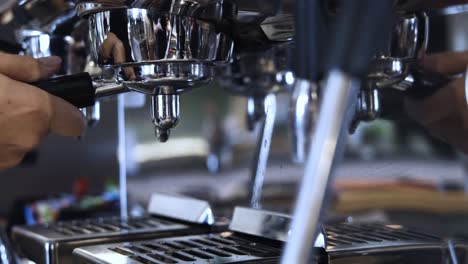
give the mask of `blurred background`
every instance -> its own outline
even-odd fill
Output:
[[[167,143],[159,143],[154,136],[147,99],[137,94],[125,94],[125,130],[129,204],[131,215],[141,215],[152,192],[157,191],[172,192],[205,199],[213,203],[217,215],[230,216],[233,205],[248,205],[249,179],[259,128],[251,132],[247,129],[246,114],[247,98],[228,94],[224,91],[221,82],[215,81],[207,87],[200,88],[181,98],[182,119],[179,126],[172,131],[171,138]],[[336,193],[332,208],[331,218],[354,220],[362,219],[412,221],[430,229],[436,223],[441,232],[451,232],[468,223],[468,158],[428,135],[423,129],[407,118],[395,121],[383,120],[361,125],[350,137],[345,160],[337,169]],[[118,139],[116,99],[101,103],[101,120],[97,126],[89,129],[83,138],[74,140],[51,136],[17,168],[0,172],[0,222],[10,225],[51,221],[60,219],[118,213]],[[263,208],[290,213],[297,190],[296,185],[303,174],[303,166],[292,162],[290,157],[287,124],[289,95],[278,95],[278,108],[263,197]],[[456,50],[468,50],[467,24],[468,14],[431,16],[431,33],[429,51]],[[13,43],[15,26],[4,13],[0,30],[2,41]],[[448,218],[453,225],[444,224]]]

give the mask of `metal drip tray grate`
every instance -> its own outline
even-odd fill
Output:
[[[160,239],[142,242],[97,246],[77,249],[74,253],[82,260],[86,263],[114,263],[112,262],[152,264],[171,263],[175,264],[194,263],[233,263],[237,262],[248,263],[276,263],[281,254],[281,244],[273,245],[269,243],[254,241],[245,237],[239,237],[230,232],[219,234],[212,234]]]
[[[328,226],[325,227],[327,251],[334,250],[347,249],[355,247],[382,247],[406,244],[428,244],[432,243],[436,244],[441,242],[441,238],[434,235],[418,231],[410,230],[400,225],[382,224],[353,224],[344,223],[336,225]]]
[[[71,236],[95,234],[101,234],[128,231],[140,231],[148,229],[151,229],[168,227],[179,224],[163,220],[150,217],[145,218],[131,219],[123,222],[120,218],[84,220],[80,221],[62,222],[50,225],[44,225],[44,229],[49,229],[65,236]]]
[[[24,256],[33,261],[40,264],[71,263],[73,249],[79,247],[102,244],[116,243],[126,241],[133,241],[181,235],[191,235],[209,232],[209,227],[205,227],[198,225],[189,225],[156,217],[145,217],[143,218],[132,218],[125,220],[118,218],[104,218],[62,222],[46,225],[42,225],[15,227],[13,233],[15,244]]]

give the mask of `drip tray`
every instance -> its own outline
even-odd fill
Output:
[[[327,250],[328,252],[347,250],[356,250],[364,248],[394,247],[408,245],[423,245],[438,244],[442,243],[442,239],[440,237],[420,231],[409,229],[401,225],[393,224],[384,224],[376,223],[358,224],[343,223],[335,225],[326,225],[325,227]]]
[[[377,223],[359,224],[341,223],[343,224],[331,225],[325,226],[326,240],[326,250],[329,264],[338,263],[394,263],[411,264],[415,263],[436,264],[445,263],[444,259],[452,254],[441,237],[421,231],[407,228],[401,225],[395,224],[381,224]]]
[[[20,253],[29,259],[39,264],[72,263],[72,252],[74,248],[107,243],[115,243],[125,241],[131,241],[181,235],[208,233],[210,229],[206,226],[187,224],[157,217],[132,218],[125,220],[116,217],[112,218],[102,218],[85,220],[61,222],[53,224],[16,227],[13,230],[13,239]]]
[[[142,242],[115,244],[78,248],[74,252],[79,263],[101,263],[116,264],[120,263],[133,264],[157,264],[168,263],[172,264],[199,263],[235,263],[239,262],[246,263],[277,263],[281,254],[282,243],[271,242],[229,232],[224,233],[186,236],[151,240]]]

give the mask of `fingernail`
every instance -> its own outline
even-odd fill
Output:
[[[50,67],[55,67],[59,66],[62,62],[62,60],[60,57],[56,56],[51,56],[47,57],[39,58],[38,61],[41,65],[41,66]]]

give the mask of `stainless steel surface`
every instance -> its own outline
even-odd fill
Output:
[[[122,264],[139,264],[143,263],[148,264],[175,263],[193,263],[197,264],[208,263],[277,263],[280,254],[281,244],[265,242],[254,238],[249,238],[238,236],[234,233],[230,232],[203,235],[174,237],[162,239],[150,240],[142,242],[118,244],[112,244],[89,247],[79,248],[74,251],[77,260],[81,263]]]
[[[292,47],[290,43],[284,43],[276,45],[266,52],[249,52],[237,54],[231,66],[227,67],[220,78],[223,88],[229,92],[238,95],[247,96],[247,128],[252,131],[260,121],[260,129],[250,175],[249,192],[250,204],[253,208],[261,208],[261,200],[263,184],[268,160],[277,110],[276,94],[290,90],[294,81],[294,77],[289,68],[289,57]]]
[[[401,225],[380,223],[364,224],[343,223],[335,225],[327,225],[324,230],[327,235],[327,244],[326,248],[328,263],[373,263],[377,260],[377,263],[452,263],[447,259],[450,255],[450,244],[445,242],[442,238],[436,235],[412,229]]]
[[[281,214],[248,208],[237,207],[228,232],[185,236],[176,236],[128,243],[108,244],[79,248],[74,251],[77,263],[214,263],[266,263],[278,263],[282,246],[289,234],[290,216]],[[307,263],[328,263],[332,264],[345,263],[408,263],[442,263],[445,258],[449,256],[453,259],[462,259],[466,251],[466,239],[460,238],[447,241],[437,235],[404,226],[399,224],[381,223],[339,223],[325,225],[315,243],[314,247],[319,254],[315,260],[309,259]]]
[[[35,58],[47,57],[52,55],[50,48],[51,37],[49,34],[42,32],[38,30],[25,29],[17,32],[17,38],[20,43],[22,43],[23,48],[25,51],[25,53]]]
[[[61,222],[54,224],[50,224],[16,227],[13,230],[13,236],[15,244],[21,253],[31,260],[39,264],[44,263],[48,264],[57,263],[71,263],[73,249],[82,246],[93,245],[98,244],[147,239],[158,237],[162,237],[177,234],[192,234],[200,232],[204,232],[202,227],[194,228],[181,223],[154,217],[147,217],[143,218],[130,218],[126,220],[119,218],[103,218]]]
[[[310,140],[317,117],[319,106],[318,85],[307,80],[301,79],[296,79],[291,98],[289,109],[289,132],[291,140],[291,155],[294,162],[301,163],[305,162],[307,154]]]
[[[77,8],[79,15],[87,17],[89,24],[91,48],[94,58],[102,67],[114,70],[114,81],[126,88],[153,96],[152,118],[158,138],[162,143],[168,140],[170,131],[179,121],[179,94],[194,88],[205,85],[211,81],[214,65],[227,63],[231,56],[233,48],[233,42],[228,35],[216,29],[215,21],[220,21],[230,16],[228,10],[235,12],[235,8],[229,3],[221,1],[213,1],[209,3],[188,2],[182,1],[163,4],[158,1],[148,1],[144,3],[125,4],[121,3],[108,3],[97,1],[83,3],[79,1]],[[169,5],[168,13],[160,12]]]
[[[166,142],[168,140],[170,133],[170,129],[176,126],[179,121],[180,116],[179,101],[179,95],[174,93],[174,94],[168,93],[170,94],[161,94],[152,96],[152,106],[151,111],[152,121],[155,127],[155,131],[158,139],[162,142]]]
[[[154,10],[160,13],[166,13],[170,14],[192,16],[200,13],[204,13],[214,18],[220,19],[224,16],[231,18],[235,16],[235,7],[230,1],[214,0],[216,1],[204,0],[198,0],[190,1],[178,0],[174,1],[170,0],[165,0],[161,1],[157,0],[127,1],[90,0],[73,0],[77,4],[77,8],[79,15],[84,16],[95,13],[101,12],[105,10],[140,8],[144,7],[148,9]],[[226,14],[220,14],[220,10],[226,12]],[[225,11],[221,9],[226,8]]]
[[[275,240],[286,242],[290,232],[291,216],[289,215],[273,212],[249,208],[236,207],[230,224],[228,228],[232,231]]]
[[[207,79],[211,79],[210,71],[204,69],[204,64],[225,63],[230,59],[233,44],[229,37],[223,33],[216,31],[212,23],[183,16],[172,16],[160,15],[148,9],[131,8],[100,12],[90,15],[88,19],[90,31],[92,50],[93,55],[96,61],[103,65],[118,67],[123,67],[121,78],[139,88],[138,83],[142,83],[141,90],[148,86],[152,86],[146,93],[154,94],[151,88],[161,85],[162,78],[174,83],[174,86],[186,86],[179,89],[197,85],[200,81],[203,85]]]
[[[343,143],[344,133],[347,133],[351,120],[350,109],[354,109],[360,84],[355,80],[340,71],[332,70],[328,75],[326,84],[323,89],[322,103],[319,110],[317,124],[314,131],[313,137],[310,143],[310,152],[307,160],[304,174],[295,207],[290,240],[287,244],[282,259],[282,263],[306,263],[309,257],[310,249],[317,233],[322,207],[332,172],[335,157],[339,156],[339,144]]]
[[[370,70],[367,75],[367,84],[360,93],[358,105],[357,113],[350,131],[354,132],[361,121],[371,121],[377,119],[380,115],[380,98],[378,89],[394,89],[402,91],[408,91],[413,88],[426,82],[430,82],[429,75],[420,74],[421,71],[417,61],[422,58],[426,51],[429,38],[429,20],[426,14],[421,12],[412,13],[398,14],[396,21],[395,26],[386,49],[380,53],[371,61]],[[422,80],[421,83],[415,82],[415,74],[418,80]]]
[[[125,99],[124,95],[120,94],[117,99],[117,127],[118,133],[117,144],[118,165],[119,185],[119,195],[120,217],[123,219],[127,219],[129,215],[128,195],[127,184],[128,181],[127,176],[128,169],[127,166],[127,145],[125,125],[126,124],[125,113]]]
[[[370,84],[368,88],[361,90],[358,96],[358,101],[356,105],[357,109],[350,128],[350,132],[353,133],[355,132],[358,126],[361,121],[371,121],[377,119],[380,115],[381,110],[380,99],[380,93],[378,88],[370,86],[373,84]]]
[[[122,84],[118,84],[112,81],[106,80],[101,79],[103,78],[98,78],[95,80],[93,80],[93,85],[95,88],[95,95],[96,99],[103,99],[112,96],[127,92],[129,89],[123,85]]]
[[[81,109],[81,111],[85,117],[87,121],[87,123],[89,127],[93,127],[97,125],[97,124],[100,120],[100,102],[96,102],[94,106],[88,107]]]
[[[398,15],[396,23],[386,50],[380,53],[372,60],[370,70],[368,74],[368,79],[374,82],[379,87],[385,87],[403,80],[410,71],[410,67],[425,54],[428,41],[429,27],[429,20],[425,13],[410,13],[408,14]]]
[[[180,220],[191,223],[200,224],[206,224],[210,225],[214,224],[214,217],[212,209],[209,203],[205,201],[173,194],[159,193],[152,193],[147,212],[152,214]]]
[[[253,208],[261,208],[261,204],[262,192],[269,154],[270,154],[271,141],[273,137],[273,132],[277,110],[277,105],[276,96],[273,94],[268,94],[263,101],[264,115],[260,130],[260,134],[257,140],[258,140],[254,157],[253,167],[251,171],[250,198],[250,206]]]

